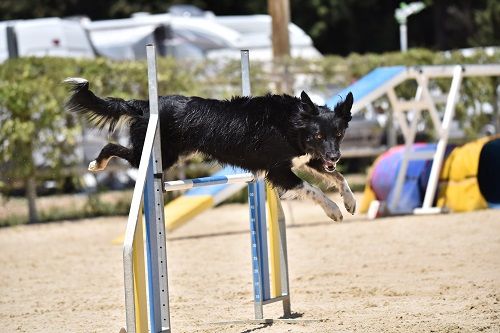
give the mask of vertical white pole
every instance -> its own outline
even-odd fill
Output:
[[[250,96],[251,94],[250,72],[249,65],[249,50],[241,50],[241,66],[242,88],[242,95],[245,96]]]
[[[425,195],[423,203],[422,209],[428,209],[432,207],[438,182],[442,164],[448,140],[450,124],[454,116],[455,108],[459,95],[459,91],[463,74],[462,67],[458,65],[454,67],[454,68],[451,86],[448,96],[444,115],[442,123],[442,127],[439,132],[440,139],[437,146]]]
[[[404,23],[400,23],[400,48],[401,52],[407,52],[407,27],[406,22]]]

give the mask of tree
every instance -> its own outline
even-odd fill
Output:
[[[102,58],[92,59],[46,58],[18,58],[0,64],[0,192],[8,194],[13,186],[26,188],[30,222],[36,222],[38,218],[36,206],[36,187],[42,179],[62,180],[64,176],[73,175],[72,166],[83,163],[75,153],[81,131],[80,122],[75,114],[64,110],[64,103],[69,94],[62,82],[66,77],[84,77],[89,79],[93,91],[102,96],[112,96],[126,99],[135,98],[144,100],[147,96],[147,69],[145,61],[129,62],[115,62]],[[159,90],[164,94],[198,95],[202,84],[197,84],[197,77],[204,69],[201,64],[180,66],[178,62],[171,58],[160,58],[158,64],[160,68],[158,76]]]
[[[75,160],[74,152],[75,139],[78,131],[63,107],[64,91],[61,87],[60,78],[65,78],[64,71],[54,58],[49,67],[42,59],[16,59],[0,66],[0,133],[0,161],[3,169],[1,174],[5,180],[2,187],[3,193],[8,192],[15,182],[21,180],[26,188],[26,196],[28,200],[29,222],[38,222],[38,215],[36,207],[36,186],[40,170],[44,170],[53,179],[57,179],[61,168],[72,164]]]
[[[475,33],[468,40],[469,44],[476,46],[492,45],[490,46],[500,45],[500,3],[496,0],[487,0],[486,7],[482,10],[478,10],[474,12],[474,21],[477,28]]]

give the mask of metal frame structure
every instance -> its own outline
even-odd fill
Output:
[[[455,113],[455,108],[459,98],[459,91],[463,77],[490,76],[500,76],[500,65],[447,65],[445,66],[426,66],[409,68],[394,78],[392,87],[385,89],[392,107],[395,118],[401,130],[405,140],[405,148],[400,168],[397,175],[394,196],[388,207],[390,211],[394,211],[399,201],[406,176],[408,165],[411,160],[433,160],[431,171],[422,207],[415,209],[414,213],[419,214],[440,213],[441,209],[433,206],[440,173],[448,140],[451,122]],[[428,152],[417,152],[413,150],[418,121],[421,119],[421,115],[424,110],[428,111],[438,138],[436,150]],[[429,79],[452,78],[451,84],[447,99],[443,118],[440,117],[429,90]],[[414,100],[404,101],[398,99],[395,92],[395,87],[408,79],[415,79],[418,85],[417,91]],[[405,112],[414,112],[409,124]]]
[[[410,67],[399,66],[378,68],[353,85],[358,85],[362,95],[356,100],[351,111],[355,113],[368,106],[380,97],[387,95],[392,108],[392,115],[402,132],[405,142],[403,157],[396,179],[394,195],[388,205],[389,212],[396,212],[405,180],[409,162],[413,160],[434,160],[422,207],[415,209],[414,213],[424,214],[441,212],[440,208],[432,207],[448,140],[450,125],[455,113],[455,107],[459,97],[460,86],[463,78],[468,77],[500,76],[500,64],[486,64],[484,65],[441,65]],[[428,111],[437,135],[437,147],[435,151],[418,152],[413,149],[418,123],[424,111]],[[441,119],[429,89],[429,80],[447,78],[452,79],[443,117]],[[416,80],[418,86],[414,100],[402,100],[398,98],[395,88],[406,80]],[[352,87],[347,87],[338,96],[344,96]],[[385,73],[381,76],[375,75],[377,71]],[[371,88],[375,83],[379,83],[375,89]],[[408,113],[413,114],[409,118]]]
[[[266,200],[266,183],[250,173],[162,182],[160,126],[158,110],[157,76],[155,47],[147,44],[148,77],[150,108],[150,115],[129,215],[126,230],[123,250],[126,322],[128,333],[142,332],[171,333],[169,302],[167,260],[163,198],[163,192],[189,188],[231,183],[248,183],[250,218],[252,264],[255,310],[255,319],[267,322],[263,317],[263,305],[279,301],[283,301],[284,317],[291,315],[286,242],[286,227],[283,211],[275,190],[267,186],[267,193],[269,209],[269,250],[267,241],[268,231],[265,206]],[[248,50],[242,50],[242,89],[244,95],[250,95],[249,64]],[[146,235],[143,235],[142,213],[144,207]]]

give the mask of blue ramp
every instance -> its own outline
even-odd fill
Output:
[[[406,70],[406,66],[393,66],[389,67],[380,67],[370,72],[366,75],[327,100],[326,105],[331,108],[333,108],[341,101],[345,99],[346,95],[350,92],[352,92],[355,102],[359,101],[375,90],[387,83],[392,79]]]

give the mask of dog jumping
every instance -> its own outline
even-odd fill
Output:
[[[286,197],[307,197],[319,204],[330,218],[336,221],[342,221],[343,217],[339,207],[318,188],[300,179],[292,170],[301,169],[321,178],[329,187],[338,187],[348,213],[355,214],[356,202],[347,182],[335,167],[341,156],[340,145],[350,120],[353,97],[350,93],[331,110],[327,107],[314,104],[306,93],[302,92],[300,98],[287,95],[268,95],[256,97],[234,97],[228,101],[176,95],[158,97],[162,161],[162,169],[167,170],[183,156],[198,152],[225,165],[234,165],[255,173],[261,174]],[[66,104],[67,110],[85,115],[98,128],[112,131],[123,122],[129,128],[130,148],[109,142],[89,165],[90,172],[104,170],[112,157],[119,157],[129,162],[132,167],[138,168],[144,142],[149,116],[149,102],[145,100],[125,100],[111,97],[99,98],[89,88],[89,81],[79,78],[69,78],[64,81],[70,86],[71,95]]]

